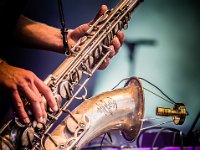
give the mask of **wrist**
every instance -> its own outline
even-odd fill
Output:
[[[0,58],[0,63],[1,65],[4,61],[4,60]]]
[[[1,58],[0,59],[0,64],[1,66],[8,65],[7,61]]]

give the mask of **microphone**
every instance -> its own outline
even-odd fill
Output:
[[[184,123],[185,119],[188,114],[186,110],[186,108],[184,104],[182,103],[177,103],[173,106],[175,107],[171,109],[172,108],[157,107],[156,111],[156,115],[159,116],[172,116],[173,118],[173,120],[174,124],[178,125],[182,125]]]

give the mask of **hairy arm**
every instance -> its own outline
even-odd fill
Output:
[[[53,109],[51,110],[57,111],[58,109],[56,102],[50,90],[33,72],[12,66],[3,61],[0,61],[0,86],[8,92],[12,97],[12,101],[19,116],[25,123],[31,122],[30,121],[23,104],[23,101],[20,96],[23,95],[30,102],[35,119],[38,122],[45,123],[47,116],[42,99],[41,93],[47,101],[48,105]],[[46,24],[34,21],[24,16],[20,16],[17,26],[16,25],[15,38],[16,44],[20,46],[27,47],[42,49],[62,53],[64,53],[62,36],[60,30],[60,29],[50,26]],[[85,33],[89,28],[89,24],[84,24],[72,30],[69,30],[67,37],[68,41],[68,47],[72,47],[81,37],[85,35]],[[110,58],[112,58],[118,51],[124,41],[124,36],[123,32],[118,32],[116,36],[113,39],[111,45],[112,50],[109,56],[106,60],[100,67],[99,69],[103,69],[108,66]],[[89,22],[92,23],[107,10],[107,6],[103,5],[97,14],[93,21]]]
[[[34,21],[22,15],[21,15],[18,21],[15,32],[15,38],[16,44],[20,46],[27,47],[35,48],[58,52],[60,53],[64,53],[63,45],[62,40],[62,36],[60,30],[60,29],[50,26],[46,24]]]

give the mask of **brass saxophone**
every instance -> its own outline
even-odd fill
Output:
[[[132,79],[127,87],[106,92],[99,95],[93,97],[85,101],[80,105],[56,127],[52,133],[44,140],[45,149],[49,150],[68,149],[66,150],[76,149],[80,149],[86,144],[96,137],[111,130],[121,130],[125,138],[130,141],[134,140],[138,134],[141,128],[143,115],[144,115],[144,100],[143,89],[140,82],[137,78],[132,78]]]
[[[47,114],[48,116],[46,124],[39,124],[35,125],[31,122],[28,126],[21,123],[19,119],[15,117],[6,123],[0,130],[0,149],[7,150],[25,149],[29,150],[42,149],[79,149],[92,139],[97,136],[113,129],[122,130],[127,140],[133,140],[137,135],[141,126],[141,120],[143,117],[144,102],[143,89],[138,79],[132,79],[128,87],[104,93],[87,100],[86,98],[87,92],[85,86],[91,77],[103,62],[110,52],[109,45],[116,34],[123,29],[127,29],[131,14],[141,0],[122,0],[112,9],[107,11],[94,22],[86,32],[86,36],[82,37],[71,50],[71,55],[51,74],[43,81],[50,87],[59,106],[58,112],[53,112],[46,105]],[[81,99],[85,101],[72,112],[67,109],[68,107],[74,99]],[[85,91],[85,94],[79,96],[81,90]],[[64,115],[65,118],[60,124],[59,121]],[[30,104],[25,100],[24,105],[26,106]],[[66,112],[69,116],[65,117]]]

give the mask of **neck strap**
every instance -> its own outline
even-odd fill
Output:
[[[68,28],[66,28],[65,20],[64,17],[65,19],[64,15],[63,8],[62,0],[58,0],[59,14],[61,26],[62,28],[61,29],[61,33],[63,37],[63,47],[65,51],[65,55],[70,55],[70,53],[68,45],[67,36],[68,32]]]

